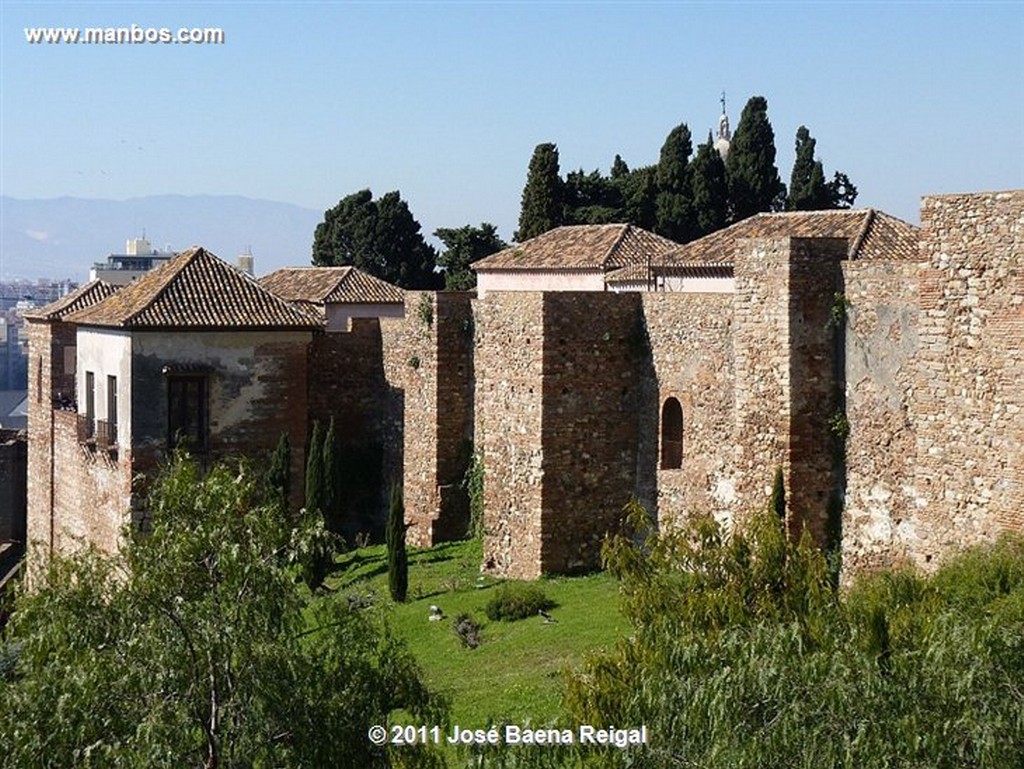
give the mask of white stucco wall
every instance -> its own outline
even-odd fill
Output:
[[[686,293],[733,293],[735,289],[735,279],[731,277],[685,277],[673,276],[667,277],[657,276],[655,291]],[[608,289],[617,292],[641,292],[650,290],[647,281],[636,281],[610,284]]]
[[[599,268],[591,270],[542,270],[520,271],[481,271],[477,273],[477,296],[482,299],[488,291],[605,291],[604,274]]]
[[[392,303],[369,303],[365,304],[326,304],[326,332],[346,332],[351,330],[349,321],[353,318],[371,318],[390,317],[399,318],[404,317],[404,304]]]
[[[93,329],[81,327],[77,330],[76,359],[76,398],[80,415],[86,412],[86,372],[94,372],[94,389],[95,419],[110,421],[108,410],[108,376],[117,376],[117,406],[118,444],[129,445],[131,433],[131,410],[132,342],[130,332],[114,329]]]

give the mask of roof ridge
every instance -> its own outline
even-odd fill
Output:
[[[868,207],[863,223],[855,239],[848,249],[847,256],[850,259],[855,259],[861,248],[874,222],[875,214],[875,208]]]
[[[151,307],[166,293],[176,277],[195,261],[199,255],[207,253],[202,246],[194,246],[178,254],[165,264],[148,273],[156,276],[161,268],[166,268],[167,276],[160,275],[162,282],[159,287],[143,305],[129,314],[122,322],[122,326],[127,326],[136,320],[144,312]],[[181,261],[180,266],[176,265],[174,270],[170,269],[170,265],[174,265],[175,261]],[[157,282],[154,277],[153,283]]]
[[[627,233],[632,225],[629,223],[614,225],[622,227],[621,231],[602,261],[602,267],[607,267],[616,253],[625,238]]]

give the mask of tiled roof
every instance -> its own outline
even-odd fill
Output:
[[[24,313],[24,318],[36,320],[61,320],[68,315],[79,310],[89,307],[116,293],[119,287],[101,280],[93,280],[83,285],[61,298],[40,308]]]
[[[315,318],[261,287],[255,279],[200,247],[192,247],[97,304],[69,315],[65,319],[78,324],[143,329],[313,329],[320,325]]]
[[[287,300],[315,304],[403,303],[405,294],[402,289],[354,267],[324,267],[282,268],[260,279],[260,285]]]
[[[612,269],[637,264],[646,264],[649,259],[660,261],[661,256],[671,249],[677,248],[679,244],[630,224],[604,224],[565,226],[556,228],[531,239],[475,262],[470,266],[476,271],[507,270]]]
[[[719,266],[731,266],[734,262],[736,249],[742,240],[792,237],[799,238],[842,238],[848,241],[848,259],[865,259],[911,261],[917,258],[918,228],[897,218],[873,209],[805,212],[761,213],[699,239],[672,249],[652,265],[661,269]],[[646,279],[646,267],[621,269],[607,279],[610,283],[633,282]]]

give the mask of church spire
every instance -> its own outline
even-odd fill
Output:
[[[719,119],[718,128],[718,134],[714,146],[724,160],[728,152],[731,140],[731,132],[728,117],[726,113],[726,102],[725,93],[723,90],[721,96],[722,113]]]

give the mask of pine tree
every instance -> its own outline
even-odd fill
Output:
[[[656,225],[656,207],[657,187],[656,178],[657,166],[645,166],[631,171],[626,177],[616,180],[616,183],[621,185],[625,208],[625,221],[647,230],[654,230]]]
[[[404,505],[402,489],[397,484],[392,487],[390,507],[386,533],[386,540],[388,559],[388,566],[389,588],[392,599],[397,602],[405,602],[408,584],[408,566],[405,539]]]
[[[436,252],[423,238],[420,225],[398,191],[392,191],[375,200],[370,189],[365,189],[344,198],[333,208],[325,212],[324,220],[314,229],[313,264],[320,266],[354,266],[393,284],[409,289],[429,290],[441,287],[443,277],[435,271]]]
[[[693,231],[693,206],[690,176],[689,159],[692,152],[691,132],[686,124],[681,124],[671,131],[662,147],[656,175],[657,186],[655,231],[659,234],[681,243],[691,239]]]
[[[757,213],[783,209],[785,202],[785,185],[781,182],[775,162],[776,152],[773,130],[767,116],[767,99],[754,95],[743,109],[739,123],[729,148],[726,165],[730,204],[731,221],[739,221]]]
[[[325,508],[324,489],[325,476],[323,448],[323,434],[319,421],[314,421],[307,459],[306,468],[305,509],[310,513],[318,512],[323,513]]]
[[[444,269],[445,283],[445,290],[470,290],[476,286],[476,275],[470,268],[471,263],[504,249],[508,246],[498,235],[495,225],[483,221],[479,227],[468,225],[458,228],[438,228],[433,234],[444,243],[445,251],[438,257],[438,265]]]
[[[726,225],[728,216],[728,189],[725,164],[714,144],[712,136],[709,131],[707,143],[698,146],[697,153],[691,165],[692,195],[694,215],[695,237],[701,237],[722,228]]]
[[[561,225],[564,221],[564,208],[562,186],[562,181],[559,175],[559,158],[556,144],[545,143],[537,146],[530,161],[527,179],[522,195],[521,210],[518,229],[514,235],[515,240],[520,243]]]
[[[267,481],[275,498],[280,501],[281,509],[287,511],[291,485],[291,456],[289,439],[287,432],[282,432],[277,445],[270,459],[267,475]]]

